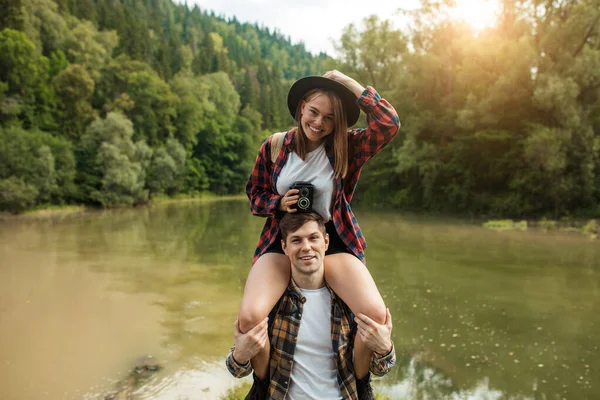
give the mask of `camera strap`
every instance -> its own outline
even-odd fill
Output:
[[[271,160],[273,164],[276,162],[279,153],[282,147],[286,132],[277,132],[272,135],[271,146]]]

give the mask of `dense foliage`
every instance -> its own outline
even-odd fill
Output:
[[[511,216],[600,214],[600,0],[503,0],[497,25],[476,34],[469,26],[448,16],[452,0],[422,0],[420,9],[403,12],[408,24],[402,29],[371,16],[360,26],[349,25],[338,42],[338,60],[312,55],[276,31],[232,19],[228,21],[206,12],[167,0],[0,0],[0,167],[0,209],[19,211],[38,204],[78,202],[109,207],[143,203],[154,196],[208,191],[221,194],[241,192],[260,142],[271,132],[288,128],[292,123],[285,106],[286,90],[294,79],[335,67],[378,89],[398,110],[403,124],[401,136],[367,166],[358,189],[357,201],[415,209]]]
[[[407,30],[395,30],[388,22],[369,17],[363,27],[348,26],[339,46],[343,67],[363,81],[372,83],[398,108],[403,126],[403,140],[394,141],[389,149],[371,163],[359,186],[365,200],[410,208],[492,215],[528,216],[547,214],[551,216],[575,215],[600,217],[600,0],[503,0],[497,25],[475,35],[469,26],[448,17],[448,1],[428,1],[421,1],[421,8],[405,14],[411,22]]]
[[[314,56],[278,33],[259,26],[224,20],[199,9],[175,4],[169,0],[2,0],[0,22],[0,209],[18,212],[39,204],[83,203],[109,207],[144,203],[154,196],[204,192],[223,194],[241,193],[261,141],[271,132],[289,127],[292,122],[285,105],[286,87],[298,76],[321,73],[330,59],[323,54]]]

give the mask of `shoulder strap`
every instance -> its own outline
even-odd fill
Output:
[[[277,132],[272,135],[271,148],[271,160],[273,164],[276,162],[277,158],[282,147],[286,132]]]

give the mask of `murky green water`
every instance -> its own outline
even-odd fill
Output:
[[[165,367],[135,392],[138,399],[216,399],[236,382],[226,371],[222,362],[232,342],[232,328],[250,261],[263,220],[250,215],[245,200],[161,205],[150,209],[126,210],[57,219],[0,221],[0,399],[102,399],[125,377],[137,356],[150,353],[164,361]],[[432,221],[390,213],[356,212],[370,245],[367,251],[368,265],[394,317],[394,336],[400,363],[385,379],[374,382],[377,388],[394,399],[600,399],[600,351],[600,243],[576,235],[533,232],[493,232],[469,224]]]

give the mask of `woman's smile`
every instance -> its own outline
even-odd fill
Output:
[[[333,119],[333,105],[327,96],[319,94],[307,101],[303,102],[301,109],[301,121],[303,129],[308,139],[313,142],[321,142],[325,136],[329,135],[333,130],[334,126]]]

